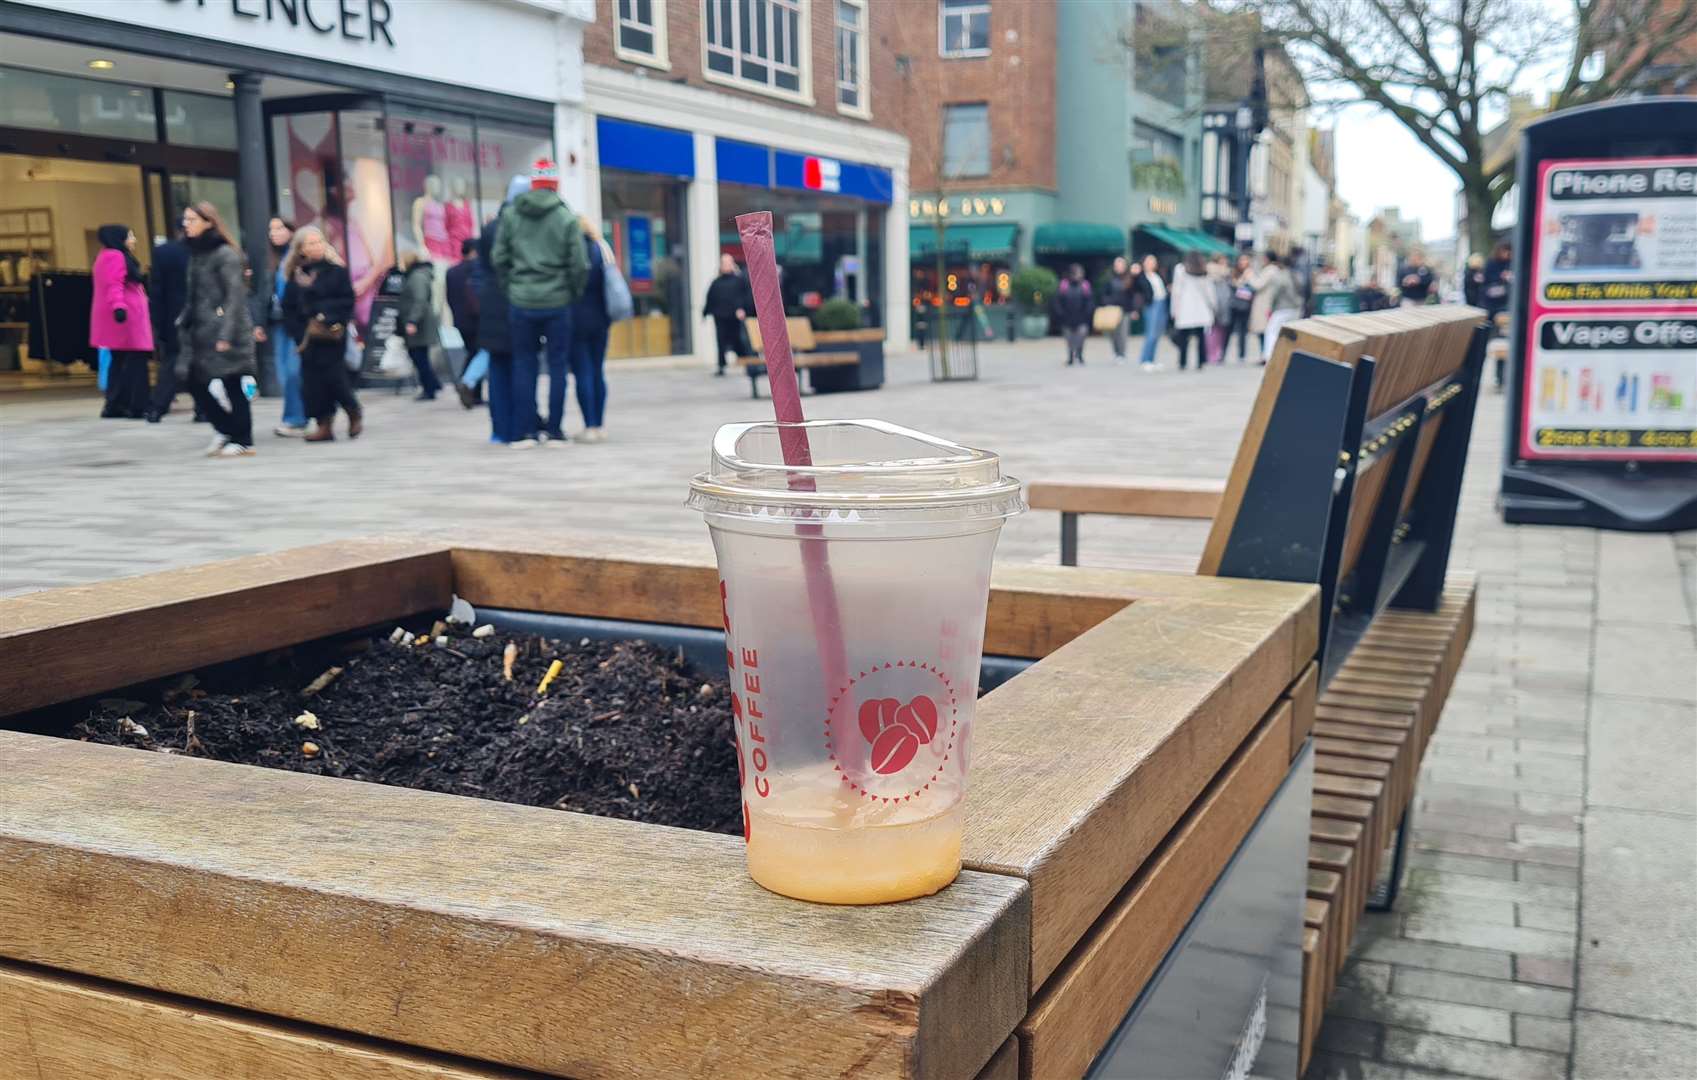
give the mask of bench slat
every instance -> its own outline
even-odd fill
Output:
[[[1157,478],[1088,478],[1081,477],[1032,481],[1027,488],[1027,499],[1031,508],[1074,513],[1198,519],[1211,519],[1218,510],[1225,488],[1225,481]]]

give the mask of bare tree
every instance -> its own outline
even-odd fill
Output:
[[[1690,54],[1692,36],[1697,34],[1697,0],[1401,0],[1220,0],[1192,9],[1203,27],[1208,66],[1240,64],[1256,45],[1282,45],[1302,69],[1316,102],[1365,100],[1396,118],[1460,180],[1467,208],[1470,245],[1477,251],[1489,246],[1491,216],[1514,182],[1513,155],[1490,155],[1487,125],[1507,112],[1507,101],[1532,74],[1552,75],[1559,85],[1548,102],[1551,111],[1593,102],[1638,89],[1641,78],[1666,60]]]

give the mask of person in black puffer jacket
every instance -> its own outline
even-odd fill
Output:
[[[512,178],[507,189],[507,198],[494,219],[485,225],[478,240],[478,255],[472,277],[479,308],[479,347],[489,354],[489,368],[485,384],[491,429],[490,443],[505,445],[514,439],[512,341],[509,318],[509,302],[493,268],[492,251],[501,218],[507,212],[512,200],[530,188],[528,176],[519,175]],[[534,410],[534,386],[532,386],[530,407]]]
[[[217,434],[205,453],[212,457],[239,457],[253,455],[252,416],[242,379],[255,374],[255,343],[242,257],[212,204],[202,201],[185,208],[182,223],[191,254],[183,309],[177,318],[180,348],[175,368],[176,377],[187,384],[199,410],[208,416]]]
[[[346,334],[353,317],[356,296],[343,261],[318,228],[308,225],[297,230],[282,268],[287,281],[282,300],[285,330],[298,345],[302,368],[303,400],[308,416],[317,422],[314,430],[303,437],[306,442],[325,442],[334,440],[333,425],[338,405],[348,413],[348,437],[357,438],[363,429],[363,412],[352,387],[346,360]],[[310,327],[320,326],[320,340],[307,340]],[[340,336],[330,336],[340,326]]]

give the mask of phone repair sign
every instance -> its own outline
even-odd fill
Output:
[[[1552,159],[1539,162],[1534,244],[1529,263],[1533,277],[1526,295],[1525,373],[1522,388],[1519,454],[1526,459],[1697,460],[1697,155],[1613,159]]]

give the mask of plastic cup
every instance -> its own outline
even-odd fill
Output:
[[[717,554],[732,689],[749,872],[759,885],[785,896],[826,903],[863,904],[897,901],[932,894],[955,880],[960,866],[962,812],[993,552],[1004,519],[1025,509],[1018,480],[1001,474],[998,456],[881,421],[728,424],[715,435],[709,470],[693,480],[689,504],[704,513]],[[797,430],[806,434],[812,464],[786,467],[779,431],[792,441]]]

